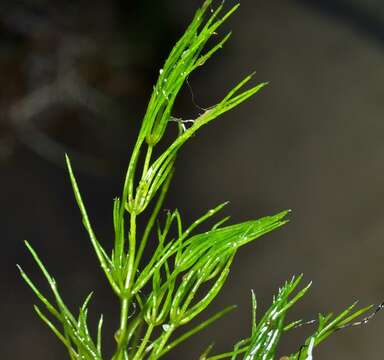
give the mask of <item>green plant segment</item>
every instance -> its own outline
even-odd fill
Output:
[[[113,209],[114,241],[112,249],[103,247],[94,233],[68,156],[66,160],[72,186],[84,225],[103,272],[120,304],[120,320],[114,336],[116,343],[115,353],[108,357],[114,360],[158,359],[189,338],[233,310],[233,306],[226,308],[191,328],[186,325],[205,310],[221,290],[228,276],[233,259],[240,247],[285,224],[288,210],[274,215],[233,225],[225,225],[227,218],[220,219],[206,231],[199,233],[199,227],[211,224],[214,217],[225,207],[226,202],[212,209],[188,226],[184,225],[178,210],[167,212],[164,220],[160,214],[174,171],[177,154],[183,145],[201,128],[257,93],[266,83],[244,88],[253,76],[246,77],[231,89],[223,99],[194,119],[187,128],[185,120],[173,118],[172,111],[176,97],[190,74],[205,63],[229,38],[230,34],[225,36],[209,49],[204,51],[207,42],[238,7],[225,11],[223,4],[212,10],[212,0],[207,0],[198,11],[184,34],[174,47],[161,70],[149,102],[128,166],[121,197],[114,200]],[[103,315],[99,319],[98,328],[91,332],[87,324],[88,307],[92,293],[85,300],[77,316],[67,307],[59,292],[55,279],[51,276],[30,244],[25,243],[50,286],[52,293],[51,300],[44,296],[24,271],[20,268],[21,275],[42,303],[43,308],[35,307],[35,312],[65,346],[71,360],[101,360],[107,358],[102,349],[102,337]],[[240,355],[244,359],[272,359],[276,357],[276,350],[280,337],[284,332],[299,326],[300,322],[286,323],[286,313],[308,291],[309,285],[297,291],[301,276],[283,285],[269,309],[257,323],[256,318],[256,300],[253,294],[253,319],[250,337],[239,342],[226,354],[210,355],[212,346],[202,353],[201,359],[237,359]],[[353,312],[351,307],[334,318],[320,315],[316,332],[304,342],[300,350],[288,359],[311,359],[312,349],[337,329],[344,327],[370,307]],[[177,122],[178,132],[165,150],[162,141],[168,126]],[[139,231],[136,220],[140,216],[144,216],[147,222],[143,231]],[[154,249],[149,256],[143,256],[149,241]]]

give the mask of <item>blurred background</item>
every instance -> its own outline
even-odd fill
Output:
[[[216,351],[229,350],[234,342],[248,334],[250,325],[250,290],[255,289],[261,311],[268,306],[279,285],[294,274],[304,273],[307,281],[314,280],[312,291],[292,312],[292,318],[312,319],[318,312],[336,312],[358,299],[361,304],[380,303],[384,298],[383,262],[384,258],[384,100],[384,3],[379,0],[276,0],[262,1],[242,0],[240,10],[220,31],[233,30],[233,38],[216,57],[190,78],[194,101],[188,88],[183,90],[173,115],[188,118],[200,113],[196,105],[207,107],[216,103],[235,82],[251,71],[257,70],[257,81],[269,81],[270,85],[253,99],[204,129],[186,145],[178,159],[176,174],[166,207],[178,207],[187,223],[209,208],[225,200],[232,201],[226,211],[236,221],[259,217],[288,208],[293,209],[290,224],[250,245],[239,253],[223,292],[211,307],[210,312],[236,302],[240,309],[188,342],[179,350],[169,354],[168,359],[195,359],[213,339],[216,343]],[[22,243],[25,238],[32,243],[60,284],[64,297],[74,310],[91,290],[96,290],[91,312],[105,314],[106,350],[112,349],[111,334],[117,323],[116,301],[103,281],[75,205],[64,164],[63,153],[69,152],[95,229],[104,245],[112,241],[112,199],[119,194],[132,146],[154,82],[169,50],[181,34],[201,1],[182,2],[174,0],[148,1],[98,0],[94,1],[2,0],[0,7],[0,202],[1,255],[0,270],[1,359],[67,359],[64,349],[33,313],[32,304],[37,301],[18,275],[15,264],[19,262],[42,288],[46,286]],[[346,329],[336,334],[317,351],[317,359],[380,359],[383,353],[384,314],[380,313],[368,326]],[[296,351],[312,328],[300,328],[288,335],[281,345],[281,355]]]

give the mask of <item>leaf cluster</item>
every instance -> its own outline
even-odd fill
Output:
[[[335,316],[331,313],[326,315],[318,314],[318,320],[314,320],[303,322],[303,320],[287,321],[287,316],[289,311],[297,302],[303,298],[311,287],[311,282],[298,291],[297,289],[302,279],[302,274],[287,282],[278,290],[277,295],[273,297],[272,304],[258,322],[257,319],[257,304],[254,292],[252,290],[252,321],[251,334],[248,338],[243,339],[236,343],[232,351],[208,357],[212,347],[207,348],[200,360],[214,360],[228,358],[235,360],[240,356],[245,360],[256,360],[258,359],[269,360],[275,359],[277,355],[277,347],[281,338],[284,333],[306,325],[317,324],[317,328],[315,332],[307,338],[297,351],[289,356],[283,356],[279,360],[313,360],[313,350],[323,341],[331,335],[339,330],[352,326],[361,325],[367,322],[373,315],[358,322],[354,322],[355,319],[365,313],[372,308],[372,305],[355,310],[356,302]]]

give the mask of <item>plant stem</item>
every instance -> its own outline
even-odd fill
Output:
[[[134,265],[135,261],[136,241],[136,213],[132,212],[130,215],[130,225],[129,240],[128,261],[127,274],[125,282],[125,288],[124,290],[126,299],[130,299],[131,297],[130,291],[132,287],[134,279]]]
[[[125,282],[124,290],[122,294],[121,306],[120,325],[118,332],[118,349],[115,358],[117,360],[124,360],[124,353],[126,349],[128,340],[127,335],[127,328],[129,308],[131,304],[132,296],[130,293],[131,291],[134,279],[134,264],[136,244],[136,215],[133,211],[130,216],[129,246],[128,255],[128,259],[127,274]]]
[[[154,327],[155,326],[151,323],[148,327],[143,339],[134,357],[133,356],[133,360],[139,360],[143,357],[141,356],[144,351],[149,340],[152,334]]]
[[[148,170],[150,161],[151,159],[153,148],[153,146],[152,145],[148,145],[146,156],[143,168],[142,179],[145,176]]]
[[[138,157],[139,157],[141,148],[142,145],[144,140],[142,136],[139,135],[131,156],[124,182],[123,192],[121,202],[124,205],[131,196],[133,197],[133,189],[134,185],[133,181],[136,169]],[[122,207],[122,209],[121,216],[124,212],[124,207]]]
[[[149,356],[149,360],[154,360],[158,359],[161,355],[162,351],[173,332],[175,331],[176,327],[174,324],[171,324],[167,330],[166,333],[165,331],[161,337],[161,339],[159,345],[154,348],[150,357]]]
[[[132,321],[128,328],[127,334],[128,342],[130,345],[130,349],[128,353],[128,359],[133,358],[138,347],[138,344],[141,338],[142,334],[142,329],[144,325],[143,320],[141,316],[139,316]]]

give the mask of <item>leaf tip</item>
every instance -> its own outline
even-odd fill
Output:
[[[235,11],[240,7],[241,3],[239,1],[235,6],[234,4],[233,11]]]
[[[25,246],[26,246],[29,251],[33,250],[31,244],[26,240],[23,241]]]

